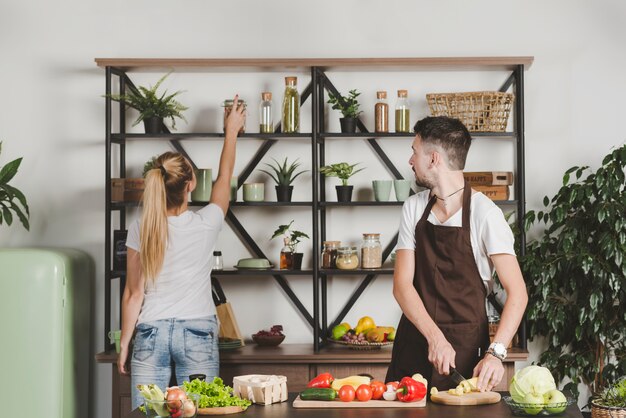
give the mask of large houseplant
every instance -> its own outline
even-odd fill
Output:
[[[340,118],[341,131],[344,133],[354,133],[356,129],[357,120],[362,111],[359,110],[360,106],[357,98],[361,93],[354,89],[349,91],[348,96],[342,96],[339,92],[336,96],[329,92],[329,98],[327,103],[332,104],[332,109],[341,111],[343,118]]]
[[[182,113],[188,109],[174,98],[183,92],[179,91],[168,95],[166,90],[162,93],[156,93],[162,82],[172,73],[170,72],[161,77],[153,87],[148,87],[138,86],[137,89],[131,89],[129,93],[124,95],[114,94],[104,95],[115,101],[125,103],[126,105],[139,111],[139,116],[133,124],[133,127],[143,121],[145,126],[146,133],[162,133],[163,119],[170,118],[172,130],[176,129],[175,117],[187,121]]]
[[[287,156],[282,163],[281,163],[273,158],[274,164],[265,163],[273,172],[273,173],[267,170],[261,169],[259,170],[269,175],[276,183],[275,190],[276,188],[277,200],[279,202],[290,202],[293,190],[292,183],[297,177],[308,170],[303,170],[296,172],[297,168],[301,165],[297,159],[290,164],[288,164]]]
[[[282,236],[283,235],[290,250],[288,254],[290,258],[286,261],[289,268],[295,270],[300,270],[304,253],[297,253],[297,246],[303,238],[309,239],[309,237],[306,233],[291,228],[295,220],[292,220],[289,224],[281,225],[275,230],[271,238],[272,239]]]
[[[360,163],[353,164],[351,165],[345,162],[331,164],[320,168],[321,173],[328,177],[337,177],[342,181],[342,185],[335,186],[337,193],[337,198],[339,202],[350,202],[352,194],[353,186],[348,184],[348,179],[357,173],[363,170],[365,168],[362,168],[355,170],[356,166]]]
[[[544,198],[545,211],[530,211],[525,216],[524,222],[526,230],[536,222],[547,224],[541,238],[527,244],[526,253],[521,262],[528,288],[529,298],[527,317],[531,338],[544,335],[550,346],[541,354],[540,362],[551,370],[558,382],[566,377],[572,380],[564,389],[578,394],[577,385],[581,383],[587,385],[593,394],[603,389],[605,381],[615,381],[618,377],[626,374],[626,339],[623,334],[626,326],[626,144],[607,155],[596,172],[588,172],[588,167],[571,167],[563,176],[563,185],[552,199]]]
[[[0,225],[4,222],[10,226],[13,221],[13,213],[16,215],[26,230],[29,230],[29,209],[26,198],[20,190],[9,184],[18,171],[22,158],[20,157],[0,167]],[[0,140],[0,155],[2,148],[2,143]]]

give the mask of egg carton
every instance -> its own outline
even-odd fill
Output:
[[[234,395],[250,401],[257,404],[268,405],[286,401],[288,397],[287,382],[286,376],[250,374],[250,375],[237,376],[233,378],[233,391]]]

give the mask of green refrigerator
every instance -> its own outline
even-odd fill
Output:
[[[1,417],[13,417],[82,418],[88,417],[89,392],[90,342],[90,324],[92,300],[93,262],[87,254],[76,250],[64,249],[24,248],[20,249],[0,249],[0,368],[0,397],[2,405]]]

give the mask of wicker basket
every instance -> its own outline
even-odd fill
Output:
[[[459,119],[463,122],[469,131],[474,132],[503,132],[505,131],[514,99],[514,95],[510,93],[506,93],[491,91],[485,91],[481,92],[453,93],[433,93],[425,95],[431,112],[433,116],[447,116]]]
[[[592,400],[591,414],[592,418],[626,418],[626,408],[614,407],[609,407],[598,405]]]

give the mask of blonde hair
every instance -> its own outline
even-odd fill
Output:
[[[157,158],[154,168],[148,171],[145,180],[145,188],[143,196],[143,213],[140,228],[140,260],[143,274],[146,280],[146,284],[155,282],[162,268],[168,239],[168,230],[167,213],[168,209],[177,208],[183,205],[187,197],[187,185],[193,178],[193,168],[181,153],[166,152]]]

